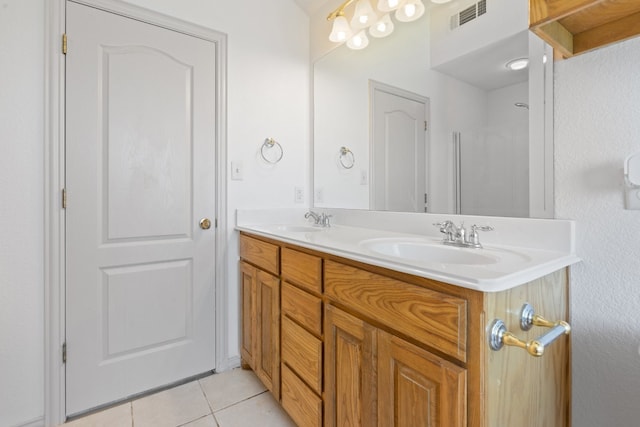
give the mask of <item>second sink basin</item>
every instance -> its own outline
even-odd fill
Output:
[[[453,247],[422,241],[387,239],[372,239],[361,242],[361,245],[371,251],[383,255],[410,260],[448,264],[481,265],[494,264],[500,261],[499,257],[487,253],[483,250]]]

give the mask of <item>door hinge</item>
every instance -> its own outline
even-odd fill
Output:
[[[67,208],[67,194],[66,189],[62,189],[62,208],[65,209]]]
[[[426,121],[424,121],[424,130],[427,131],[428,129],[428,122]]]
[[[66,33],[63,33],[62,38],[62,53],[66,55],[67,54],[68,46],[68,39]]]
[[[66,342],[62,344],[62,361],[64,365],[67,361],[67,346]]]

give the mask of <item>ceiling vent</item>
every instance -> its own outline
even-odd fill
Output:
[[[470,6],[451,16],[450,21],[450,27],[452,30],[457,28],[475,19],[480,16],[485,14],[487,10],[486,0],[482,0]]]

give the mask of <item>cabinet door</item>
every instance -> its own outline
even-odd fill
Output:
[[[376,341],[376,329],[365,322],[328,304],[325,311],[325,427],[343,426],[358,427],[370,427],[376,425],[376,368],[375,363]]]
[[[257,269],[256,282],[257,288],[256,297],[257,305],[256,327],[257,348],[255,364],[255,372],[265,385],[273,394],[275,398],[279,401],[280,383],[280,279],[264,271]]]
[[[387,427],[466,427],[466,374],[465,370],[397,337],[383,331],[378,331],[378,409],[379,425]]]
[[[257,333],[257,272],[256,268],[244,262],[240,262],[242,310],[242,333],[241,350],[242,364],[244,368],[250,368],[256,371]]]

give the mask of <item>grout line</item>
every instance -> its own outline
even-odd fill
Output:
[[[131,426],[132,427],[134,427],[134,421],[133,406],[133,402],[129,402],[130,408]]]
[[[192,423],[210,416],[214,417],[212,416],[214,415],[210,413],[210,414],[205,415],[189,421],[185,423],[179,425],[176,427],[182,427],[187,426]],[[215,418],[214,419],[215,421]]]
[[[210,402],[208,397],[200,381],[200,379],[197,380],[197,381],[201,391],[209,408],[211,416],[212,414],[213,416],[213,409]]]
[[[214,416],[216,413],[227,409],[254,398],[266,393],[268,393],[268,389],[263,391],[256,394],[245,398],[234,403],[228,405],[213,412]]]

